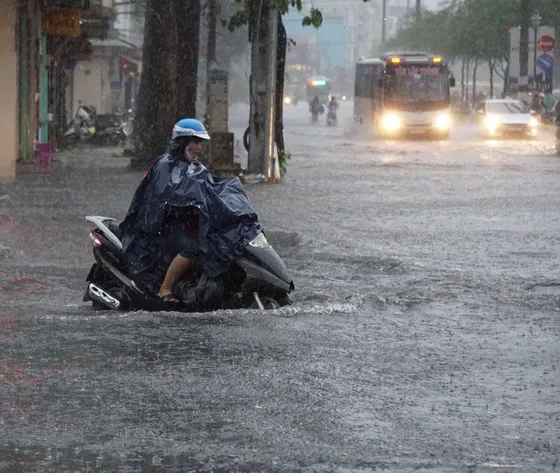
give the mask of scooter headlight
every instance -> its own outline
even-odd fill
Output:
[[[263,249],[271,247],[267,240],[263,233],[261,231],[250,243],[249,241],[249,245],[254,246],[252,247]]]
[[[539,124],[539,122],[537,118],[533,117],[531,117],[529,121],[529,126],[532,128],[537,128]]]

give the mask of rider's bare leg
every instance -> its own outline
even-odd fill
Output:
[[[158,296],[163,297],[168,296],[173,294],[173,286],[182,276],[186,276],[186,273],[194,272],[196,268],[196,261],[184,257],[178,254],[172,261],[167,271],[159,291]]]

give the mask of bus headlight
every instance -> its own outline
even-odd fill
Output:
[[[383,123],[382,121],[383,129],[389,132],[393,132],[398,130],[401,128],[402,124],[401,125],[401,120],[397,115],[393,114],[388,114],[383,117]]]
[[[490,115],[485,118],[485,123],[486,127],[490,130],[495,130],[499,127],[500,123],[500,121],[498,117],[491,115]]]
[[[442,114],[437,117],[434,122],[434,126],[439,130],[443,131],[448,130],[451,126],[451,118],[450,116],[446,114]]]

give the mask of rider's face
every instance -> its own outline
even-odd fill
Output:
[[[199,156],[202,150],[202,140],[199,138],[194,137],[190,140],[185,149],[185,153],[189,152],[190,156],[197,157]]]

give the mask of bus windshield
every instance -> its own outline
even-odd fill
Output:
[[[449,81],[446,70],[436,66],[419,66],[407,65],[390,69],[388,74],[385,79],[385,102],[400,106],[425,104],[427,106],[433,106],[441,104],[447,104],[449,101]]]

